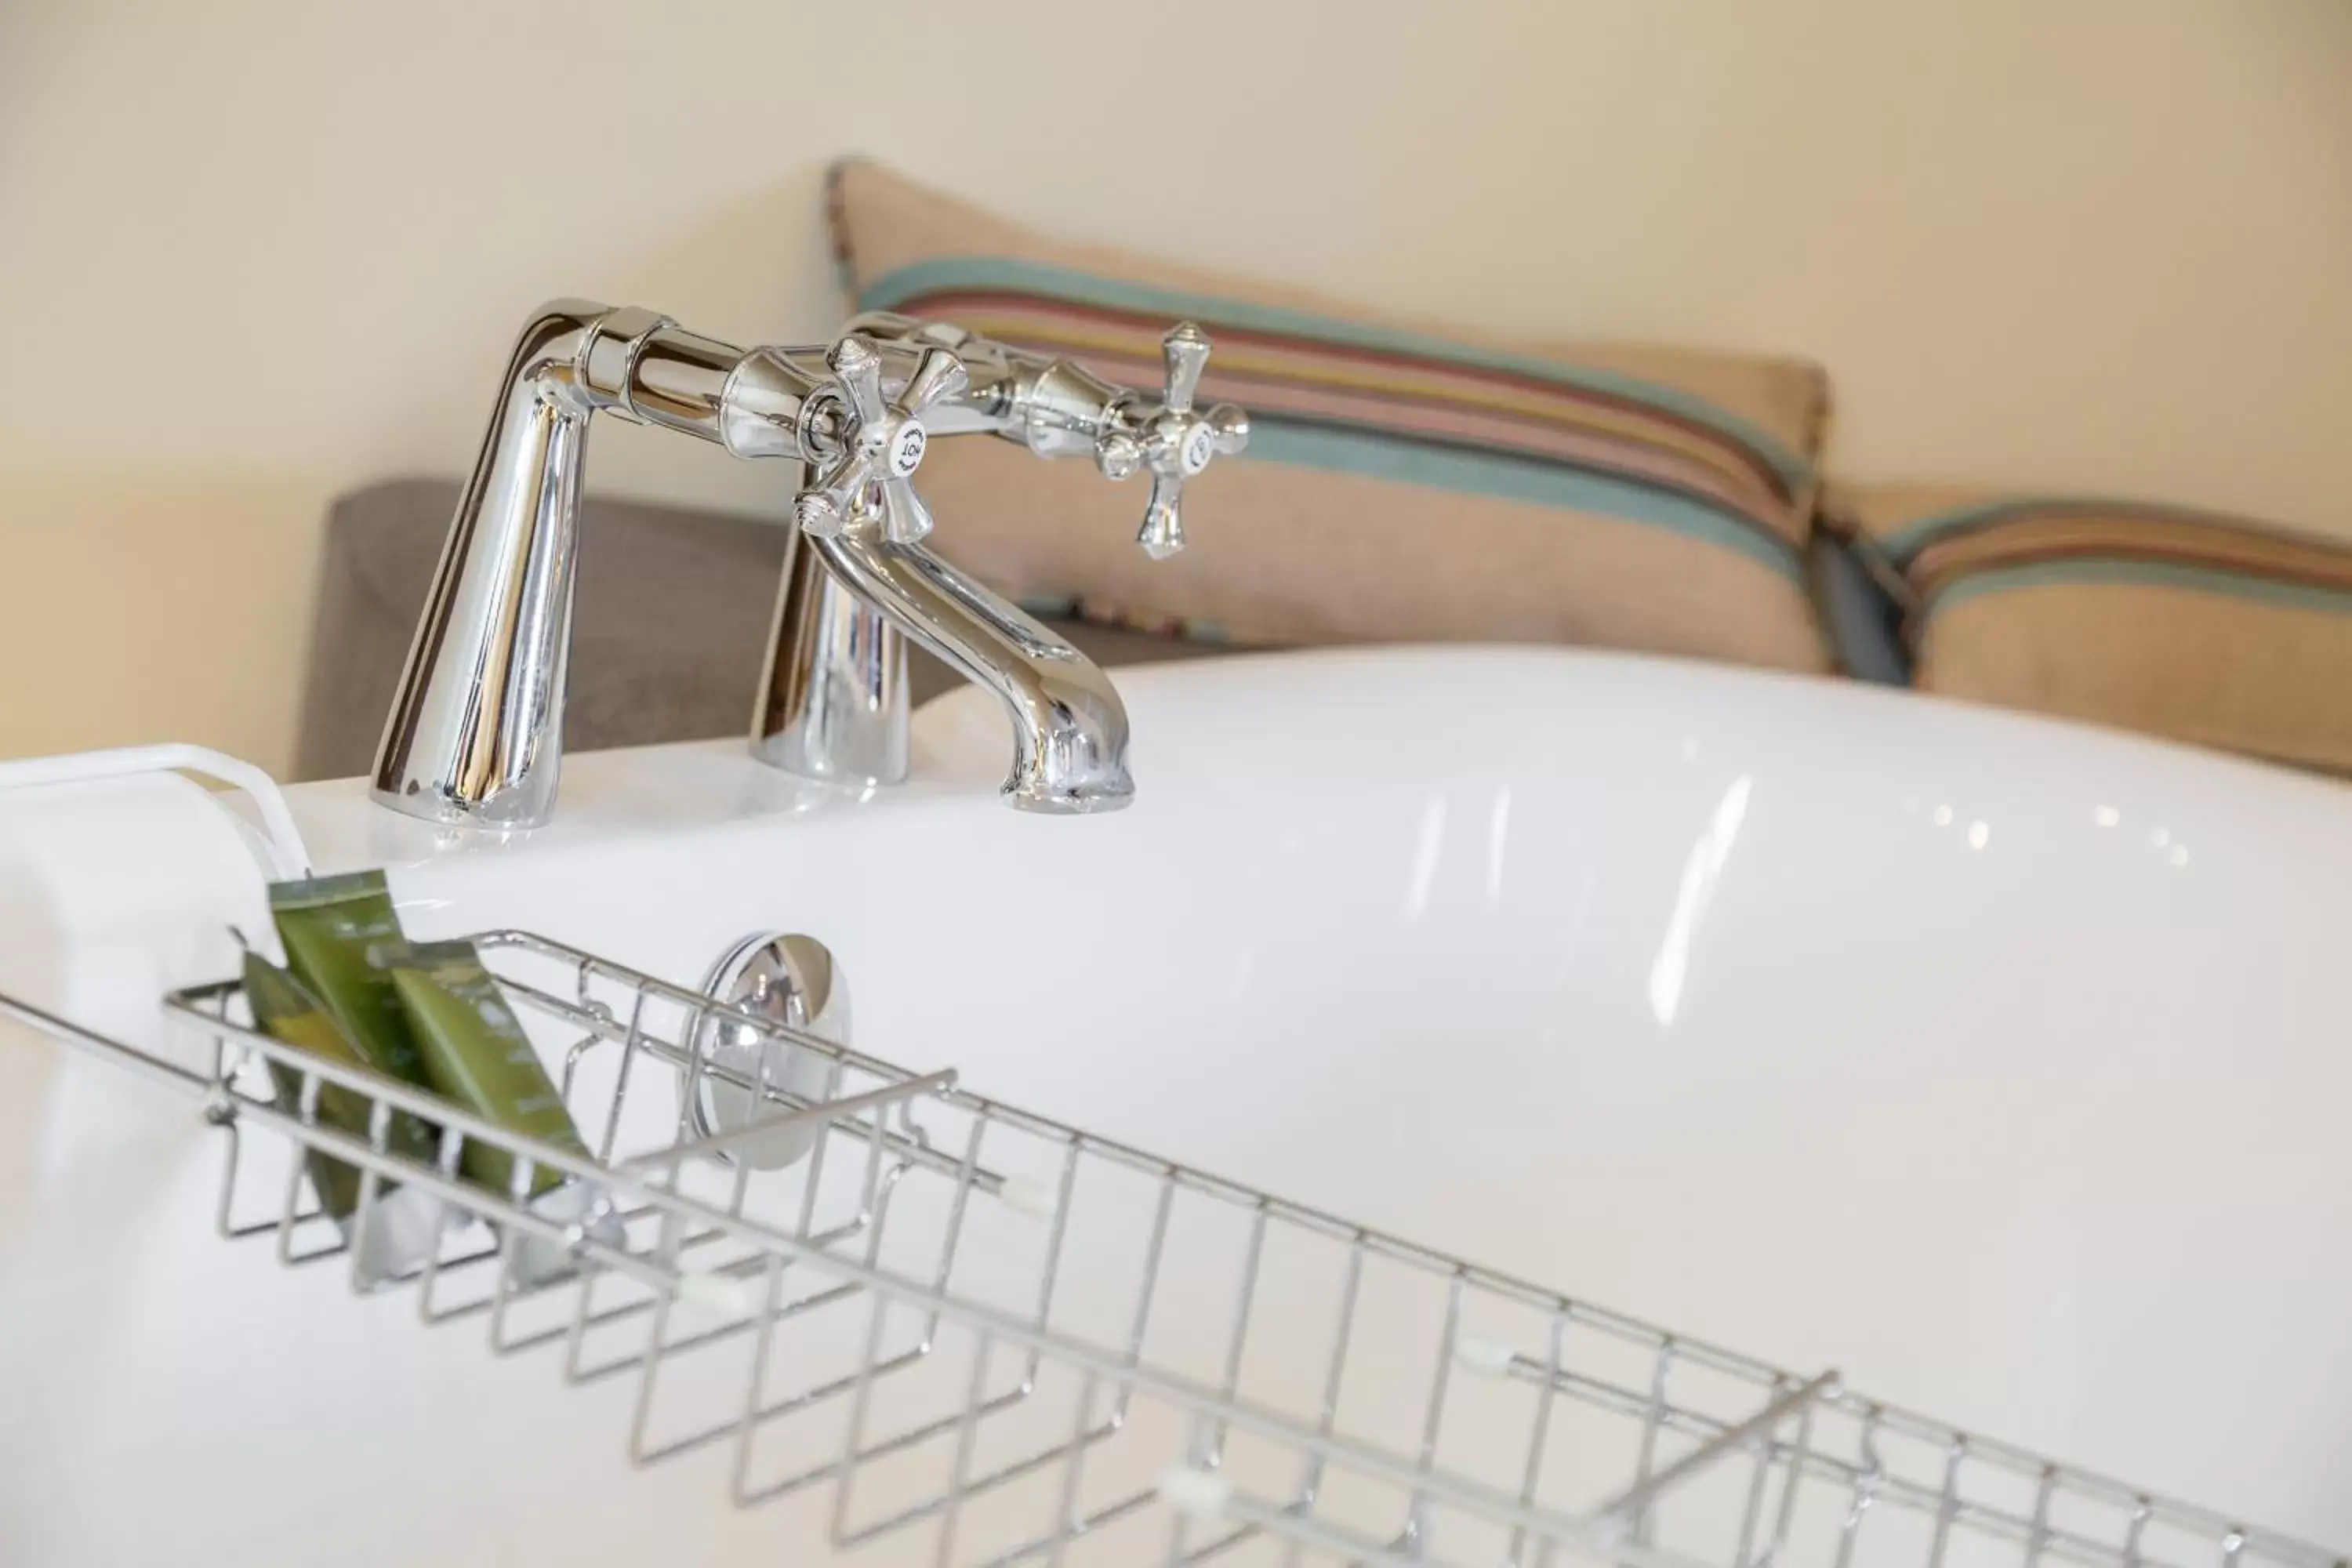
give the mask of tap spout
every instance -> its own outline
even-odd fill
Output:
[[[824,537],[803,536],[835,578],[894,627],[999,698],[1012,723],[1013,756],[1001,794],[1017,808],[1043,813],[1076,814],[1118,809],[1130,802],[1135,789],[1126,762],[1129,723],[1123,704],[1107,675],[1080,651],[921,544],[890,542],[878,523],[867,521]]]

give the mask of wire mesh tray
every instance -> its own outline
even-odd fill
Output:
[[[704,1453],[742,1506],[829,1488],[832,1540],[845,1547],[888,1536],[929,1563],[1548,1564],[1577,1558],[1652,1568],[2082,1563],[2093,1568],[2347,1568],[2345,1558],[1866,1399],[1829,1373],[1800,1374],[1680,1336],[970,1093],[951,1068],[915,1073],[534,935],[501,931],[474,939],[544,1047],[594,1162],[501,1131],[391,1079],[345,1068],[256,1034],[235,981],[175,992],[165,1005],[209,1041],[208,1067],[179,1066],[0,997],[0,1011],[200,1097],[228,1143],[217,1223],[224,1237],[270,1240],[288,1265],[351,1267],[355,1289],[411,1290],[426,1323],[482,1319],[494,1352],[547,1352],[570,1383],[635,1379],[628,1454],[639,1465]],[[303,1175],[310,1150],[361,1169],[359,1226],[391,1182],[421,1188],[446,1205],[440,1251],[399,1280],[369,1279]],[[560,1224],[457,1175],[464,1149],[478,1141],[512,1155],[518,1195],[541,1168],[592,1183],[611,1198],[620,1227]],[[815,1100],[711,1060],[719,1024],[788,1043],[825,1084]],[[732,1086],[772,1111],[751,1131],[698,1135],[692,1108],[707,1079]],[[796,1131],[807,1152],[787,1169],[761,1171],[715,1159],[727,1146]],[[391,1117],[418,1111],[443,1129],[433,1166],[389,1151]],[[369,1138],[317,1120],[322,1083],[366,1097]],[[526,1238],[566,1251],[571,1268],[525,1289],[512,1263]]]

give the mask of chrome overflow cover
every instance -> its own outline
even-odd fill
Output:
[[[830,950],[806,934],[765,932],[746,937],[725,952],[709,969],[702,986],[703,994],[782,1026],[803,1030],[835,1043],[848,1042],[850,1000]],[[705,1021],[697,1047],[704,1062],[809,1103],[822,1102],[832,1094],[832,1061],[814,1051],[771,1038],[742,1019],[717,1016]],[[730,1132],[777,1114],[784,1107],[747,1089],[706,1073],[688,1111],[697,1138]],[[713,1152],[717,1158],[762,1170],[783,1169],[805,1156],[815,1143],[819,1128],[814,1122],[778,1130]]]

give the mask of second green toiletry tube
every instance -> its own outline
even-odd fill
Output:
[[[470,942],[459,941],[380,947],[370,957],[388,974],[411,1023],[427,1079],[439,1094],[502,1129],[548,1142],[583,1160],[592,1158],[535,1048]],[[482,1141],[467,1141],[460,1167],[470,1179],[502,1194],[512,1194],[514,1160],[506,1151]],[[536,1197],[568,1179],[562,1172],[539,1166],[524,1196]]]
[[[369,958],[388,977],[407,1014],[428,1081],[441,1096],[504,1131],[546,1143],[584,1161],[593,1159],[532,1043],[469,942],[382,945]],[[520,1197],[539,1216],[567,1226],[576,1225],[605,1246],[625,1247],[625,1237],[603,1191],[562,1171],[540,1164],[530,1172],[526,1191],[517,1194],[516,1156],[481,1138],[467,1139],[459,1165],[468,1179],[502,1195]],[[554,1278],[570,1268],[563,1249],[540,1237],[518,1237],[514,1274],[525,1285]]]

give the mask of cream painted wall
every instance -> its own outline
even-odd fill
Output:
[[[386,474],[462,470],[513,325],[540,297],[566,291],[656,306],[723,337],[817,336],[835,319],[816,199],[824,162],[862,149],[1054,231],[1321,285],[1372,302],[1478,324],[1801,351],[1831,365],[1843,406],[1835,452],[1845,472],[2143,492],[2352,533],[2352,8],[2345,0],[1187,0],[1181,5],[813,4],[806,0],[332,3],[329,0],[5,0],[0,37],[0,754],[178,735],[278,763],[288,755],[318,517],[334,492]],[[598,432],[593,482],[609,489],[773,510],[775,477],[703,447],[618,426]]]

